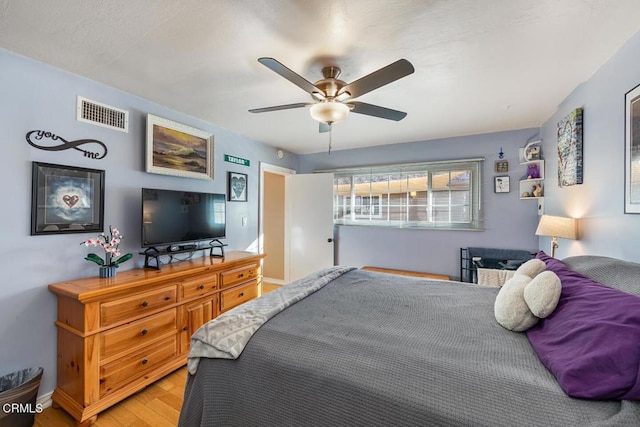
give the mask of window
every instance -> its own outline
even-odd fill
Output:
[[[371,225],[397,227],[464,229],[476,230],[481,228],[480,207],[480,172],[482,159],[458,161],[423,163],[352,169],[334,170],[334,223],[341,225]]]

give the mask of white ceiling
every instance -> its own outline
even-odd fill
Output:
[[[591,75],[640,28],[640,0],[161,0],[0,0],[0,47],[148,99],[264,143],[298,153],[325,152],[330,134],[318,134],[318,123],[312,120],[307,108],[254,114],[247,109],[312,100],[307,93],[257,62],[261,56],[272,56],[313,83],[321,78],[322,65],[338,65],[343,69],[340,78],[348,83],[404,57],[417,69],[414,74],[357,98],[361,101],[407,112],[407,117],[400,123],[352,113],[346,121],[333,126],[333,150],[536,127],[551,116],[562,100]]]

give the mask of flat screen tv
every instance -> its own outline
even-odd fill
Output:
[[[225,238],[226,228],[226,209],[225,194],[142,188],[142,247],[155,247],[159,248],[167,246],[166,250],[179,249],[183,245],[200,241],[220,239]]]

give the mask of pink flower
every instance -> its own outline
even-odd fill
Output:
[[[86,259],[101,265],[113,265],[118,266],[118,264],[132,258],[131,254],[125,255],[122,260],[118,259],[113,259],[112,257],[118,258],[121,254],[119,247],[123,237],[120,234],[119,229],[109,226],[109,233],[100,233],[95,239],[91,238],[80,243],[86,246],[97,246],[102,247],[105,253],[105,258],[103,259],[94,254],[89,254]]]

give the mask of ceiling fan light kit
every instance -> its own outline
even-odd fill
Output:
[[[319,122],[330,124],[337,123],[345,120],[349,116],[350,108],[345,104],[334,101],[325,101],[311,105],[310,110],[310,114],[313,119]]]
[[[411,63],[405,59],[401,59],[361,78],[348,84],[337,78],[342,70],[336,66],[322,68],[323,79],[313,84],[273,58],[263,57],[257,60],[265,66],[301,88],[311,96],[313,102],[307,103],[299,103],[252,109],[248,112],[258,113],[305,107],[310,106],[311,117],[320,123],[319,132],[326,132],[331,130],[331,124],[343,121],[347,118],[350,112],[397,121],[402,120],[407,114],[403,112],[361,102],[350,101],[371,91],[411,74],[415,71]]]

